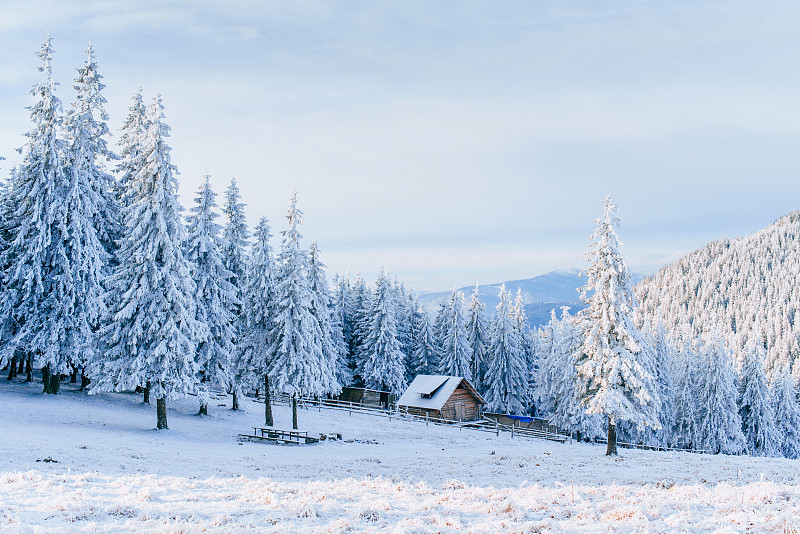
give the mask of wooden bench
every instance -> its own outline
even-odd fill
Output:
[[[265,442],[290,445],[313,444],[319,443],[320,438],[310,437],[307,431],[289,430],[283,430],[271,428],[253,427],[253,434],[239,434],[239,441],[248,441]]]

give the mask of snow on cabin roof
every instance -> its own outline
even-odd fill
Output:
[[[436,375],[418,375],[412,382],[406,391],[397,401],[397,406],[404,406],[434,410],[440,410],[464,378]],[[482,403],[483,400],[466,381],[468,388]],[[423,393],[431,398],[423,398]]]

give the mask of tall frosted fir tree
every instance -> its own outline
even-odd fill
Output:
[[[376,282],[375,290],[369,301],[368,312],[363,315],[366,319],[365,335],[361,349],[364,359],[362,363],[362,374],[366,387],[400,395],[405,389],[405,359],[397,333],[395,299],[391,282],[383,269]]]
[[[296,400],[299,395],[316,396],[340,393],[341,387],[336,378],[336,370],[333,360],[325,355],[324,339],[325,335],[313,309],[314,299],[308,273],[308,256],[299,246],[301,235],[298,228],[302,221],[302,213],[297,206],[297,194],[295,190],[291,197],[290,207],[287,216],[288,228],[282,232],[282,245],[275,287],[275,303],[272,327],[269,334],[270,346],[268,351],[271,358],[269,374],[275,388],[290,395],[292,399],[293,415],[293,428],[297,428]]]
[[[337,381],[340,385],[345,385],[351,382],[352,378],[347,362],[348,349],[345,343],[342,322],[335,314],[331,296],[325,272],[325,264],[320,261],[316,238],[311,245],[309,257],[309,280],[311,285],[312,299],[312,312],[318,320],[322,331],[323,353],[334,367]]]
[[[119,179],[117,183],[117,197],[120,208],[128,205],[133,200],[128,197],[135,192],[129,187],[129,183],[135,179],[140,169],[144,166],[143,153],[144,143],[149,127],[147,110],[142,97],[141,87],[139,88],[132,98],[132,102],[122,129],[118,145],[120,149],[120,160],[116,169]],[[124,225],[124,222],[120,216],[120,223]]]
[[[234,318],[231,308],[239,303],[234,286],[229,280],[232,276],[223,265],[219,243],[220,225],[214,220],[220,216],[214,211],[217,206],[215,199],[216,195],[211,188],[209,176],[205,176],[188,219],[188,239],[186,247],[186,257],[192,267],[192,277],[196,286],[196,319],[207,326],[206,336],[197,345],[196,362],[199,367],[199,380],[198,395],[200,402],[200,414],[207,414],[208,386],[215,386],[225,389],[230,386],[231,360],[233,350]]]
[[[61,102],[56,96],[51,67],[52,45],[48,35],[39,53],[44,80],[32,89],[36,102],[30,109],[34,129],[29,132],[23,163],[14,175],[8,195],[10,239],[5,258],[6,272],[5,310],[8,314],[6,324],[12,325],[14,335],[6,346],[12,353],[18,345],[32,351],[36,364],[42,366],[45,393],[59,393],[59,375],[93,357],[96,350],[94,330],[102,312],[101,287],[102,271],[106,258],[94,225],[99,199],[90,176],[78,161],[72,161],[65,155],[67,147],[59,137],[61,125]],[[79,134],[76,121],[71,137]]]
[[[485,388],[484,381],[487,365],[488,337],[488,326],[485,314],[485,304],[480,300],[479,289],[477,284],[471,296],[470,304],[467,311],[467,335],[471,350],[471,372],[476,389],[481,393]]]
[[[726,348],[720,334],[713,332],[703,336],[698,352],[700,357],[697,375],[695,379],[697,400],[697,426],[695,447],[715,453],[739,454],[745,449],[746,443],[742,428],[742,421],[738,411],[737,400],[736,378],[731,355]]]
[[[586,272],[587,282],[582,289],[582,300],[589,306],[577,315],[583,327],[583,343],[579,351],[577,362],[579,376],[583,383],[583,398],[588,412],[606,415],[608,428],[608,440],[607,455],[616,455],[616,421],[629,421],[639,426],[646,425],[658,428],[659,399],[655,392],[654,378],[642,361],[652,362],[652,349],[632,321],[632,316],[636,303],[633,295],[630,275],[619,249],[621,244],[615,230],[619,223],[616,207],[608,196],[603,200],[604,208],[603,216],[595,222],[599,224],[591,236],[592,249],[587,255],[590,265]]]
[[[763,366],[765,351],[762,346],[751,343],[746,350],[739,383],[739,414],[742,420],[742,426],[748,454],[755,456],[776,456],[780,454],[780,440],[775,423],[774,407],[770,401],[770,397]]]
[[[66,119],[69,145],[70,164],[74,171],[86,174],[98,201],[95,224],[100,240],[109,254],[113,254],[116,242],[121,232],[120,208],[117,196],[117,183],[113,176],[105,170],[105,160],[117,159],[108,147],[106,139],[110,133],[107,124],[108,116],[104,107],[107,101],[101,93],[105,86],[99,73],[91,44],[86,51],[87,57],[83,66],[78,69],[78,76],[75,80],[76,99]]]
[[[272,236],[268,220],[262,217],[255,229],[250,262],[242,295],[243,306],[242,311],[243,319],[240,323],[239,341],[235,354],[234,374],[237,385],[233,389],[238,390],[240,385],[247,384],[253,389],[263,389],[265,393],[265,425],[272,426],[274,422],[272,412],[269,377],[268,373],[270,361],[268,347],[269,332],[272,327],[272,320],[275,304],[275,268],[270,240]]]
[[[244,211],[245,204],[240,201],[240,192],[234,177],[225,193],[223,209],[226,219],[223,235],[222,246],[224,267],[233,275],[229,280],[236,289],[236,296],[241,302],[243,289],[246,283],[247,260],[246,249],[249,243],[249,234]],[[240,305],[234,305],[231,310],[236,319],[235,327],[236,335],[234,345],[239,345],[239,332],[244,326],[244,315]],[[232,397],[232,410],[238,410],[239,393],[236,382],[231,389]]]
[[[491,326],[488,354],[489,361],[486,376],[486,390],[487,410],[507,414],[522,414],[525,410],[523,402],[527,394],[527,370],[524,349],[514,319],[510,293],[502,284],[499,295],[500,299]]]
[[[429,317],[421,307],[415,296],[412,317],[412,352],[411,365],[413,372],[412,380],[417,375],[430,375],[435,373],[438,367],[438,353],[434,344],[432,329]]]
[[[787,365],[774,374],[771,386],[771,399],[775,415],[776,425],[780,439],[780,451],[783,456],[794,459],[800,458],[800,406],[798,402],[796,386]]]
[[[439,371],[441,375],[463,377],[472,382],[472,376],[470,363],[472,352],[468,340],[468,336],[464,314],[463,294],[454,289],[450,297],[446,316],[442,326],[441,339],[442,353],[439,365]]]
[[[196,288],[191,276],[191,266],[184,256],[182,246],[186,236],[180,213],[182,209],[177,199],[177,182],[166,139],[170,129],[163,121],[163,106],[159,96],[149,111],[149,127],[141,149],[143,165],[127,185],[130,190],[130,202],[123,210],[125,230],[117,251],[119,263],[109,278],[107,299],[110,313],[108,322],[100,329],[107,348],[104,359],[97,368],[93,392],[126,390],[148,386],[157,400],[157,429],[167,429],[166,400],[197,391],[197,369],[194,359],[197,343],[207,337],[207,327],[196,320],[195,303]]]

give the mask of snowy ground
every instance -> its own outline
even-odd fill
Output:
[[[618,458],[605,458],[604,447],[573,443],[561,444],[447,428],[336,411],[300,410],[301,430],[342,433],[345,441],[298,447],[236,442],[236,435],[263,423],[263,406],[246,399],[241,413],[224,408],[225,398],[211,402],[208,417],[198,417],[195,398],[169,405],[169,431],[155,431],[155,407],[142,405],[139,395],[119,394],[90,397],[67,386],[58,397],[40,395],[41,385],[0,380],[0,532],[194,532],[198,531],[311,532],[600,532],[611,531],[684,532],[797,532],[800,528],[800,461],[622,450]],[[275,407],[277,428],[290,428],[290,412],[286,406]]]

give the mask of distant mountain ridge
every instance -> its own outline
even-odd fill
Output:
[[[528,279],[515,280],[478,286],[480,299],[486,306],[486,315],[491,316],[499,302],[499,289],[504,284],[514,297],[521,288],[526,305],[525,309],[528,320],[532,328],[545,324],[549,321],[551,310],[556,309],[559,317],[563,306],[568,306],[573,314],[585,307],[579,296],[579,288],[586,283],[585,277],[581,277],[581,270],[576,269],[554,271]],[[435,314],[442,299],[450,295],[452,290],[420,294],[419,299],[424,309],[430,313]],[[468,304],[474,289],[474,285],[457,289],[463,293]],[[632,277],[635,283],[644,276],[633,273]]]
[[[777,367],[790,364],[795,377],[800,377],[800,273],[800,211],[794,211],[767,227],[746,237],[714,241],[680,259],[640,283],[634,290],[643,314],[657,317],[671,330],[688,329],[694,336],[703,331],[718,331],[740,361],[748,341],[766,347],[766,368],[768,372]]]

